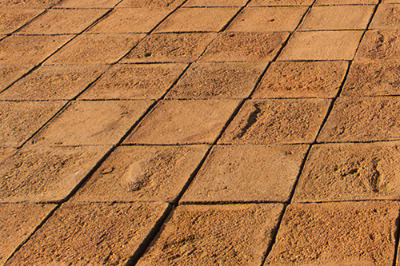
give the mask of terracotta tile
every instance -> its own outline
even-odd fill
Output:
[[[3,178],[0,181],[0,202],[13,202],[28,201],[32,202],[51,201],[58,201],[64,199],[76,187],[95,165],[107,151],[110,147],[99,146],[95,147],[66,147],[24,148],[0,163],[0,174]]]
[[[366,6],[317,6],[313,7],[307,15],[304,21],[300,26],[300,30],[325,30],[348,29],[365,29],[369,21],[375,6]]]
[[[160,9],[138,8],[122,8],[120,9],[116,9],[105,18],[95,25],[88,30],[88,32],[93,33],[124,33],[143,32],[147,32],[154,28],[163,18],[167,16],[170,11],[167,9]]]
[[[316,0],[315,6],[316,5],[353,5],[351,4],[360,5],[371,5],[378,4],[378,0]]]
[[[167,98],[183,98],[187,99],[210,98],[244,98],[248,96],[254,87],[257,80],[266,65],[265,63],[194,63],[191,67],[171,90],[167,95]]]
[[[17,66],[8,66],[0,65],[0,92],[4,89],[32,68],[32,66],[25,65]]]
[[[5,65],[29,65],[38,64],[53,53],[65,43],[73,37],[71,35],[45,36],[19,36],[13,35],[0,41],[0,64]],[[32,49],[33,46],[36,49]]]
[[[61,207],[10,260],[8,264],[18,264],[23,260],[35,265],[98,265],[102,264],[119,265],[125,265],[129,258],[135,251],[161,216],[166,208],[166,204],[128,203],[130,204],[66,204]]]
[[[247,0],[188,0],[184,5],[184,7],[209,7],[228,6],[243,6],[246,4]]]
[[[56,7],[65,8],[112,8],[121,1],[119,0],[87,0],[83,1],[79,0],[64,0],[57,4]]]
[[[97,19],[102,16],[105,12],[105,10],[97,9],[50,9],[17,32],[23,34],[75,34],[79,33],[89,26]]]
[[[194,100],[178,101],[171,100],[161,102],[152,111],[131,134],[125,142],[130,143],[163,144],[183,144],[206,143],[213,143],[239,102],[238,100]]]
[[[300,165],[307,149],[307,145],[263,146],[244,145],[234,146],[228,146],[222,145],[215,148],[192,183],[182,199],[183,202],[222,202],[263,201],[287,201],[300,169]]]
[[[193,62],[199,57],[206,47],[216,35],[213,33],[182,33],[178,34],[153,34],[148,36],[135,47],[121,62]]]
[[[392,29],[394,30],[399,28],[400,26],[400,6],[399,6],[395,4],[380,4],[369,28],[370,29]]]
[[[400,147],[398,142],[391,142],[389,143],[347,144],[337,144],[317,145],[313,147],[303,170],[296,189],[295,198],[295,202],[324,201],[359,200],[396,199],[400,199]]]
[[[313,0],[252,0],[249,4],[249,6],[292,6],[301,5],[308,6],[312,4],[313,2]]]
[[[144,35],[142,34],[102,34],[98,35],[90,34],[85,34],[77,37],[48,60],[45,62],[48,64],[74,64],[97,63],[114,63],[127,53],[131,48],[135,46]]]
[[[136,265],[209,265],[216,264],[239,265],[259,265],[262,260],[263,254],[271,240],[271,232],[276,225],[282,208],[281,204],[258,205],[253,204],[249,205],[198,206],[179,206],[165,225],[157,240],[148,250]]]
[[[356,56],[356,59],[365,59],[369,60],[386,59],[400,59],[400,30],[373,30],[371,31],[367,31],[361,43]]]
[[[106,66],[102,65],[85,66],[71,65],[58,65],[54,66],[42,66],[18,81],[0,95],[0,99],[17,100],[51,100],[70,99],[74,97],[83,90],[102,73],[106,70]]]
[[[129,65],[121,64],[112,67],[93,85],[80,96],[80,99],[158,99],[163,95],[184,70],[187,64],[157,64]]]
[[[400,103],[397,98],[356,98],[342,97],[336,102],[328,119],[318,138],[319,142],[355,141],[390,140],[400,139],[400,122],[398,118],[400,114]]]
[[[266,62],[272,60],[288,36],[288,33],[282,32],[259,33],[241,32],[235,33],[222,33],[209,45],[205,53],[200,60],[203,61],[262,61]]]
[[[394,95],[399,95],[399,91],[398,89],[400,77],[400,62],[396,60],[387,60],[383,61],[355,61],[352,65],[343,90],[341,95],[346,96],[371,96]]]
[[[348,64],[347,62],[322,61],[310,62],[304,62],[299,61],[295,62],[276,62],[271,64],[259,85],[254,92],[251,98],[301,98],[306,97],[331,98],[335,96],[343,80]]]
[[[0,204],[0,210],[1,214],[0,223],[0,237],[2,240],[0,244],[0,263],[3,264],[7,259],[22,242],[28,238],[28,237],[40,223],[49,213],[55,206],[51,204],[44,205],[40,204]]]
[[[361,31],[313,31],[311,32],[298,32],[294,34],[278,59],[281,60],[352,60],[359,44],[362,33]]]
[[[393,3],[400,3],[400,0],[383,0],[382,3],[386,4]]]
[[[166,8],[171,10],[175,8],[181,4],[185,0],[124,0],[116,7],[120,7],[141,8]]]
[[[113,152],[85,185],[72,200],[75,201],[107,202],[150,201],[172,201],[176,198],[203,157],[208,148],[205,144],[197,146],[149,146],[145,147],[141,146],[123,146],[118,148]]]
[[[307,11],[307,7],[248,7],[243,10],[235,19],[229,27],[227,31],[250,32],[258,32],[281,31],[292,31],[296,28],[305,12]]]
[[[279,229],[276,241],[266,261],[266,265],[280,265],[295,264],[308,265],[312,264],[331,265],[392,265],[395,243],[396,219],[398,215],[399,205],[393,202],[352,202],[350,203],[304,204],[290,205],[286,211]]]
[[[320,127],[329,106],[329,100],[321,99],[280,99],[278,100],[250,100],[245,103],[237,115],[227,129],[222,137],[220,143],[245,144],[293,143],[309,143],[313,142]]]
[[[8,34],[18,29],[38,15],[43,11],[39,9],[3,9],[1,10],[0,11],[0,33],[4,34]]]
[[[55,5],[56,4],[62,0],[14,0],[1,0],[0,3],[0,8],[48,8]]]
[[[1,148],[0,146],[0,162],[12,155],[16,150],[15,148]]]
[[[47,145],[67,145],[116,144],[142,114],[151,103],[151,101],[84,101],[73,103],[57,117],[32,140],[32,144]]]
[[[0,102],[0,146],[9,146],[16,147],[20,145],[30,137],[44,124],[63,106],[64,102]]]
[[[217,32],[223,28],[228,22],[237,12],[240,9],[236,8],[223,7],[221,8],[181,8],[176,11],[163,22],[156,28],[156,32],[193,32],[198,31],[202,32],[211,31]]]

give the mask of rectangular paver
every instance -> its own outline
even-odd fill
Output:
[[[184,0],[122,0],[118,6],[116,7],[143,8],[164,8],[172,10],[178,6],[183,3]]]
[[[62,1],[58,3],[55,7],[60,8],[111,8],[113,7],[121,1],[119,0],[87,0],[83,1],[79,0],[62,0]]]
[[[243,6],[246,4],[247,0],[187,0],[189,1],[185,2],[184,7],[210,7],[229,6]]]
[[[372,30],[367,32],[363,38],[357,53],[356,58],[358,60],[376,60],[385,59],[383,60],[392,59],[400,59],[400,30]]]
[[[316,0],[316,4],[314,5],[368,5],[366,4],[371,5],[377,4],[379,0]]]
[[[3,0],[1,1],[0,2],[0,7],[3,8],[17,8],[21,9],[32,8],[40,8],[38,9],[48,8],[55,5],[56,4],[62,0],[28,0],[30,1],[23,0]]]
[[[313,0],[252,0],[249,4],[249,6],[299,6],[297,5],[307,6],[311,5],[313,2]]]
[[[0,10],[0,34],[9,34],[21,27],[41,13],[44,10],[38,9],[13,9],[9,8],[11,9],[4,9]]]
[[[381,4],[378,8],[369,28],[370,29],[398,29],[400,26],[400,6],[396,4]]]
[[[33,67],[28,65],[12,66],[8,66],[0,65],[0,92],[3,90],[13,82],[29,71],[29,70]]]

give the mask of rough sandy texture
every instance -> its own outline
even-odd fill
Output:
[[[138,263],[138,265],[209,265],[213,264],[242,265],[257,265],[261,263],[262,257],[271,239],[271,232],[277,222],[278,217],[282,209],[282,205],[278,204],[260,205],[249,205],[203,206],[180,206],[173,212],[173,216],[165,225],[160,235]]]
[[[64,0],[57,4],[56,7],[65,8],[111,8],[113,7],[121,1],[119,0],[87,0],[83,1],[79,0]]]
[[[28,65],[24,65],[20,66],[0,66],[0,92],[5,89],[9,85],[31,69],[32,67]]]
[[[356,58],[358,60],[366,59],[367,60],[375,60],[400,59],[400,31],[396,30],[370,30],[372,31],[367,31],[361,43],[357,53]]]
[[[42,8],[48,8],[55,5],[56,4],[62,0],[1,0],[0,3],[0,7],[3,8]]]
[[[378,0],[316,0],[316,5],[359,5],[370,4],[370,5],[379,3],[378,2]],[[385,1],[387,0],[382,0]],[[390,0],[392,1],[394,0]]]
[[[378,9],[376,15],[375,15],[369,28],[372,29],[398,29],[400,25],[400,7],[397,5],[389,4],[387,5],[383,4],[378,7]]]
[[[307,6],[312,4],[313,2],[313,0],[252,0],[249,5],[250,6],[280,6],[280,5],[284,6],[299,5],[303,5]]]
[[[228,6],[243,6],[245,5],[247,1],[245,0],[188,0],[184,5],[184,7],[209,7]]]
[[[22,26],[31,20],[42,12],[44,11],[40,9],[3,9],[1,10],[0,11],[0,33],[3,34],[9,34]]]
[[[0,148],[0,162],[7,158],[15,152],[17,150],[14,148]]]
[[[120,7],[141,8],[163,8],[172,10],[173,9],[177,7],[178,5],[182,4],[183,0],[124,0],[116,7]]]

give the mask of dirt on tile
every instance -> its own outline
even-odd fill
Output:
[[[56,4],[62,0],[0,0],[0,8],[48,8],[55,5]]]
[[[230,202],[261,201],[278,201],[283,202],[288,200],[291,191],[300,169],[300,165],[307,149],[307,145],[261,146],[248,145],[230,146],[221,145],[216,147],[208,157],[207,160],[186,193],[182,199],[183,202]]]
[[[400,115],[400,103],[396,97],[388,98],[384,97],[370,98],[353,98],[345,97],[339,99],[335,104],[331,113],[327,121],[318,138],[318,142],[357,141],[390,140],[400,139],[400,122],[398,118]]]
[[[1,148],[0,146],[0,162],[7,158],[11,155],[17,150],[13,148]]]
[[[293,31],[300,22],[301,18],[307,10],[307,7],[299,7],[249,7],[244,9],[235,19],[229,27],[227,31],[250,32],[258,32],[281,31]]]
[[[156,32],[211,32],[209,31],[217,32],[223,28],[228,22],[237,12],[240,9],[232,7],[215,7],[211,8],[181,8],[175,12],[164,21],[156,28]]]
[[[361,43],[356,56],[356,59],[360,60],[364,59],[369,60],[379,60],[396,59],[400,59],[400,30],[370,30],[372,31],[367,31]]]
[[[50,122],[30,143],[37,145],[101,145],[116,144],[150,105],[153,101],[80,101],[73,103],[65,110]]]
[[[384,61],[355,61],[352,65],[343,90],[341,95],[346,96],[375,96],[396,95],[400,95],[399,84],[400,86],[400,61],[394,60],[386,60]]]
[[[0,41],[0,65],[31,65],[38,64],[53,53],[65,43],[73,37],[70,35],[44,36],[23,36],[13,35]]]
[[[64,47],[48,60],[47,59],[46,64],[91,64],[89,63],[108,64],[113,63],[120,59],[123,56],[141,40],[145,36],[142,34],[85,34],[79,36]]]
[[[3,9],[1,10],[0,11],[0,33],[3,34],[8,34],[14,31],[22,26],[31,20],[42,12],[42,10],[38,9]]]
[[[19,29],[18,33],[27,34],[78,34],[90,25],[97,19],[103,15],[107,11],[100,9],[50,9],[31,22],[20,30]]]
[[[380,4],[369,28],[372,29],[398,29],[400,26],[400,8],[398,5],[394,4]]]
[[[164,8],[171,9],[171,10],[182,4],[183,0],[124,0],[116,7],[120,7],[141,8]]]
[[[353,202],[347,203],[305,204],[295,204],[288,207],[285,213],[274,245],[271,252],[267,258],[265,265],[287,265],[291,264],[304,265],[392,265],[395,243],[396,219],[398,215],[399,204],[394,202]]]
[[[55,147],[33,148],[27,148],[20,150],[0,163],[0,202],[14,202],[27,201],[31,202],[58,201],[63,199],[76,187],[95,165],[107,151],[111,147],[107,146],[98,147]]]
[[[158,99],[165,93],[186,67],[186,64],[154,64],[132,65],[121,64],[111,67],[98,81],[82,94],[81,99]]]
[[[300,98],[307,97],[330,98],[335,97],[342,82],[347,69],[348,63],[346,62],[336,62],[332,61],[326,62],[322,61],[310,62],[276,62],[271,64],[259,85],[255,90],[251,98]]]
[[[14,265],[24,261],[34,265],[98,265],[102,264],[113,265],[124,265],[132,255],[157,221],[162,216],[167,204],[128,203],[130,204],[64,204],[32,237],[5,265]]]
[[[245,5],[247,1],[245,0],[188,0],[184,5],[184,7],[209,7],[228,6],[243,6]]]
[[[317,6],[313,7],[307,15],[304,21],[300,26],[300,30],[335,30],[342,29],[340,30],[351,29],[365,29],[369,21],[375,6],[370,5],[360,6],[353,5],[355,6]]]
[[[364,200],[389,199],[400,199],[400,144],[396,142],[388,143],[350,144],[330,144],[313,146],[296,188],[295,201],[299,202],[316,201]]]
[[[113,8],[114,6],[120,2],[120,0],[87,0],[83,1],[79,0],[64,0],[60,2],[62,3],[57,4],[56,7],[65,8]]]
[[[8,66],[0,65],[0,92],[5,89],[9,85],[31,69],[33,67],[28,65],[14,66]]]
[[[199,59],[202,61],[261,61],[266,62],[272,60],[281,47],[283,42],[287,39],[289,33],[283,32],[255,33],[245,32],[227,32],[219,35],[207,48],[206,53]]]
[[[174,211],[172,216],[164,226],[162,231],[158,238],[139,261],[137,265],[255,265],[260,265],[263,255],[271,240],[271,232],[276,225],[282,208],[282,204],[249,204],[244,205],[202,206],[180,206]]]
[[[222,137],[220,143],[245,144],[293,143],[309,143],[313,142],[324,118],[328,109],[330,100],[320,99],[280,99],[278,100],[250,100],[245,103],[237,115],[227,129]]]
[[[167,95],[167,98],[195,99],[202,98],[244,98],[248,96],[254,87],[257,80],[266,65],[265,63],[194,63],[191,67],[171,90]]]
[[[140,147],[124,146],[117,148],[79,192],[73,201],[105,202],[154,201],[166,201],[171,202],[176,198],[201,160],[209,147],[205,145],[197,146],[176,146]]]
[[[3,146],[16,147],[20,145],[30,137],[64,105],[64,102],[0,102],[0,145]]]
[[[103,72],[106,70],[106,66],[102,65],[85,66],[73,65],[57,65],[53,66],[42,66],[18,81],[0,95],[0,99],[15,100],[53,100],[70,99],[74,97],[83,90]]]
[[[295,33],[288,43],[279,57],[278,60],[352,60],[359,44],[360,39],[362,35],[362,31],[312,31],[310,32],[299,32]]]
[[[215,33],[186,33],[174,34],[168,33],[170,34],[153,34],[148,36],[137,45],[121,62],[193,62],[200,56],[207,46],[216,35]]]
[[[130,135],[124,143],[159,144],[182,144],[213,143],[219,134],[225,124],[239,103],[239,100],[186,100],[182,101],[172,100],[167,100],[159,103],[146,117]]]
[[[0,211],[1,215],[0,220],[0,239],[2,240],[0,243],[0,262],[1,264],[5,263],[9,256],[11,256],[14,251],[34,230],[56,205],[50,204],[43,205],[41,204],[27,204],[21,203],[19,204],[0,204]],[[21,265],[21,262],[17,263]]]
[[[105,18],[95,25],[88,30],[88,32],[93,33],[126,33],[143,32],[147,32],[154,28],[163,18],[167,16],[170,11],[167,9],[160,9],[138,8],[119,8],[121,9],[116,9]]]
[[[313,2],[313,0],[252,0],[249,5],[250,6],[283,6],[302,5],[308,6],[311,5]]]

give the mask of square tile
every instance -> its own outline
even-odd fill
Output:
[[[238,15],[228,28],[228,31],[249,32],[258,32],[281,31],[293,31],[297,26],[300,22],[304,14],[307,10],[307,7],[247,7]]]
[[[87,0],[83,1],[79,0],[63,0],[54,7],[59,8],[108,8],[112,8],[121,1],[119,0]]]
[[[1,215],[0,222],[0,237],[2,240],[0,244],[0,263],[4,264],[8,258],[20,244],[27,239],[34,230],[56,205],[50,204],[32,204],[20,203],[18,204],[0,204],[0,211]]]
[[[282,208],[282,204],[248,204],[250,205],[179,206],[165,225],[158,238],[142,257],[136,265],[211,265],[215,264],[238,265],[261,265],[265,250],[271,242],[271,234],[278,221]]]
[[[91,34],[84,34],[79,36],[64,47],[48,60],[47,59],[46,64],[73,64],[108,63],[110,64],[116,62],[138,43],[144,36],[143,34],[101,34],[97,35]]]
[[[52,215],[49,219],[9,261],[10,264],[18,264],[23,260],[35,265],[49,265],[53,264],[64,265],[98,265],[102,264],[119,265],[125,265],[129,259],[138,248],[141,243],[147,236],[163,214],[167,206],[163,204],[128,203],[130,204],[65,204]]]
[[[280,226],[275,243],[264,265],[286,265],[291,264],[308,265],[312,264],[317,265],[392,265],[395,243],[396,220],[398,216],[399,204],[394,202],[347,202],[343,203],[309,204],[297,204],[291,205],[287,208]]]
[[[313,146],[299,180],[294,198],[296,202],[310,202],[330,201],[391,199],[398,200],[400,197],[400,143],[396,142],[390,142],[386,143],[380,142],[379,143],[357,144],[335,144],[317,145]]]
[[[182,33],[178,34],[152,34],[148,36],[139,43],[121,62],[125,63],[134,62],[193,62],[200,56],[207,46],[216,35],[213,33]]]
[[[184,7],[209,7],[228,6],[243,6],[246,4],[247,0],[188,0],[184,5]]]
[[[259,144],[282,143],[312,143],[314,140],[326,114],[330,101],[326,99],[281,99],[277,100],[250,100],[245,103],[237,115],[227,128],[219,143],[234,144]]]
[[[69,35],[47,36],[21,36],[13,35],[0,41],[0,65],[31,65],[38,64],[49,56],[53,53],[64,44],[74,36]],[[33,46],[36,49],[32,49]]]
[[[196,146],[126,146],[118,147],[92,176],[91,178],[71,201],[108,202],[153,201],[166,201],[170,202],[174,201],[207,151],[208,146],[204,145]]]
[[[9,34],[21,27],[38,15],[44,10],[38,9],[3,9],[1,10],[0,11],[0,33],[3,34]]]
[[[299,5],[308,6],[312,4],[314,0],[252,0],[251,2],[250,0],[249,6],[295,6]]]
[[[281,47],[283,42],[287,39],[289,33],[283,32],[257,33],[241,32],[232,33],[221,33],[208,47],[204,54],[200,59],[200,61],[212,61],[216,62],[221,61],[261,61],[266,62],[272,60]]]
[[[365,29],[370,19],[374,9],[374,6],[366,6],[318,6],[312,7],[310,11],[307,15],[304,21],[300,26],[300,30],[332,30],[343,29],[341,30],[350,29]]]
[[[44,124],[66,103],[62,102],[0,102],[0,146],[17,147],[20,145],[30,137]]]
[[[18,202],[25,201],[34,202],[59,201],[65,199],[72,191],[83,179],[110,148],[109,146],[97,147],[57,147],[33,148],[24,148],[20,150],[0,163],[0,174],[3,178],[0,179],[0,202]]]
[[[376,14],[375,14],[370,26],[369,29],[392,29],[394,30],[399,28],[400,26],[400,6],[395,4],[381,4],[378,8]]]
[[[125,33],[144,32],[148,32],[154,28],[163,18],[167,16],[170,11],[167,9],[160,9],[138,8],[120,8],[113,11],[105,18],[98,23],[91,27],[88,31],[90,33]]]
[[[400,30],[372,30],[367,32],[363,38],[355,58],[359,60],[365,59],[368,60],[377,60],[381,59],[385,60],[390,59],[400,59]]]
[[[176,11],[171,15],[156,28],[155,32],[194,32],[198,31],[203,32],[208,32],[212,31],[217,32],[223,28],[228,22],[237,12],[240,9],[225,7],[220,8],[214,7],[216,8],[181,8]]]
[[[371,5],[378,4],[378,1],[380,0],[316,0],[315,6],[322,5]]]
[[[239,100],[191,100],[181,101],[170,100],[160,102],[145,118],[130,135],[124,143],[159,144],[183,144],[206,143],[213,143],[219,134],[225,124],[239,103]]]
[[[277,201],[284,202],[288,200],[295,181],[300,170],[300,165],[307,149],[306,145],[263,146],[245,145],[222,145],[216,147],[208,157],[202,168],[183,197],[181,201],[186,202],[232,202]]]
[[[29,71],[33,66],[24,65],[18,66],[8,66],[0,65],[0,92],[3,90],[13,82]]]
[[[164,94],[186,68],[186,64],[143,64],[133,65],[121,64],[113,66],[97,81],[78,98],[81,99],[158,99],[164,95]]]
[[[89,26],[97,19],[102,16],[105,12],[105,10],[97,9],[50,9],[38,17],[20,30],[19,29],[18,34],[78,34]]]
[[[55,118],[32,140],[32,144],[39,145],[85,145],[116,144],[120,139],[130,128],[152,102],[150,101],[81,101],[70,104],[66,110],[65,110]]]
[[[104,65],[83,66],[75,65],[56,65],[54,66],[42,66],[36,70],[19,80],[8,89],[0,94],[0,99],[15,100],[54,100],[71,99],[85,89],[86,87],[106,70],[106,66]]]
[[[13,0],[1,0],[0,3],[0,8],[29,8],[48,8],[55,5],[56,4],[62,0]]]
[[[400,95],[399,87],[400,83],[400,61],[396,60],[383,60],[381,61],[355,61],[353,62],[341,95],[346,96],[377,96]]]
[[[253,89],[259,77],[266,66],[266,63],[194,63],[173,88],[169,92],[166,97],[168,98],[185,99],[218,98],[244,98],[248,96]]]
[[[172,10],[173,9],[179,6],[185,0],[122,0],[120,4],[118,4],[117,8],[121,7],[138,8],[163,8]]]
[[[312,97],[323,98],[331,98],[335,97],[345,75],[348,66],[348,62],[330,61],[321,61],[307,62],[298,61],[294,62],[275,62],[271,64],[259,85],[255,90],[251,98],[308,98]]]
[[[278,59],[279,60],[352,60],[359,44],[360,39],[362,35],[362,31],[314,31],[310,32],[298,32],[294,34]]]
[[[362,98],[341,97],[336,101],[332,111],[318,138],[318,142],[368,141],[381,140],[395,140],[400,139],[400,122],[398,118],[400,115],[400,103],[396,97]]]

